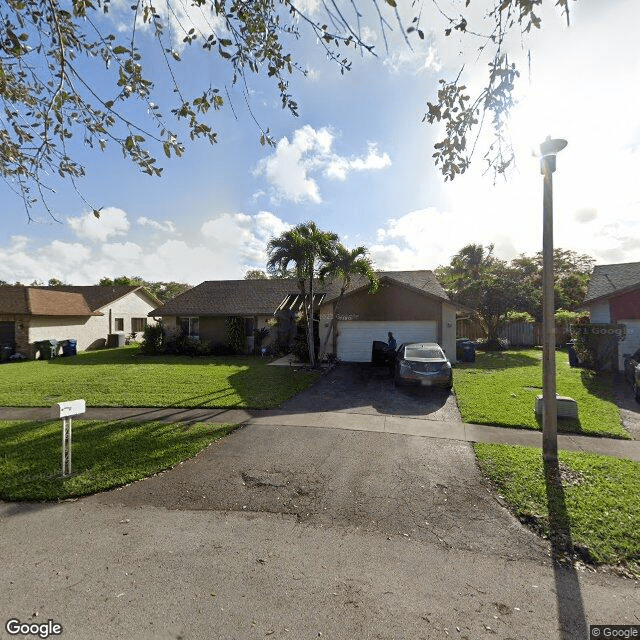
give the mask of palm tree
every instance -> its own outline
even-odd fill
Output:
[[[340,293],[333,307],[333,315],[330,328],[326,335],[322,350],[325,354],[329,336],[333,333],[333,352],[336,352],[336,345],[338,309],[345,293],[350,286],[353,276],[362,276],[369,280],[369,293],[375,293],[379,287],[379,280],[374,270],[372,262],[368,255],[368,251],[363,245],[350,251],[341,244],[337,244],[332,251],[321,256],[324,264],[320,270],[319,274],[322,281],[329,277],[338,279],[340,283]]]
[[[310,364],[315,366],[315,357],[313,323],[314,311],[314,296],[313,287],[316,274],[316,261],[323,255],[329,255],[338,241],[338,235],[320,230],[313,221],[308,221],[282,233],[279,237],[271,239],[266,247],[269,258],[267,268],[270,273],[277,274],[285,274],[292,263],[304,303],[304,308],[307,324],[307,335]]]

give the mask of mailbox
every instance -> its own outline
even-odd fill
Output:
[[[86,403],[84,399],[70,401],[57,403],[52,408],[52,418],[67,418],[85,413],[86,409]]]

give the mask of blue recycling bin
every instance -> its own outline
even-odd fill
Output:
[[[77,355],[77,339],[68,339],[62,342],[62,356],[73,356]]]

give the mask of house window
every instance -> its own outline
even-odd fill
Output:
[[[124,319],[122,318],[115,318],[115,331],[118,332],[123,332],[124,330]]]
[[[178,325],[183,333],[191,337],[198,338],[199,336],[199,317],[178,317]]]
[[[132,328],[132,333],[143,332],[146,326],[147,322],[147,318],[131,318]]]

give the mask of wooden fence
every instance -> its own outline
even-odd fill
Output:
[[[528,347],[541,345],[543,336],[542,323],[534,323],[516,322],[509,324],[502,329],[500,333],[500,338],[506,338],[512,346],[517,346]],[[472,340],[482,339],[486,338],[486,332],[478,320],[471,318],[461,318],[457,320],[457,328],[456,337],[466,337]],[[556,325],[556,342],[557,346],[564,346],[570,338],[569,325],[564,323]]]

